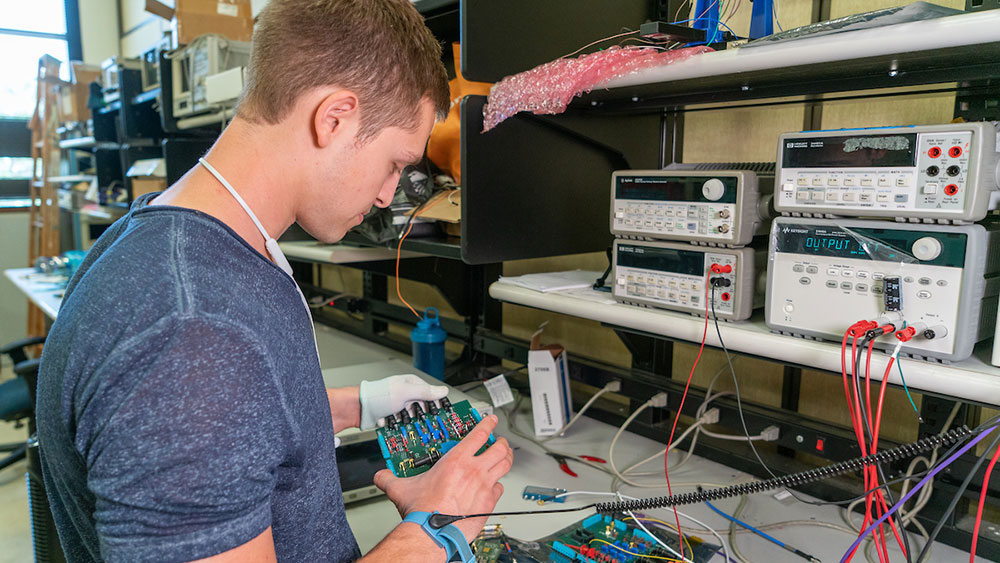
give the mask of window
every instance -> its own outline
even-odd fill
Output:
[[[31,177],[30,135],[25,132],[36,102],[36,82],[38,59],[46,53],[64,62],[82,59],[77,0],[33,0],[22,2],[3,0],[0,4],[0,53],[5,54],[0,59],[0,147],[0,197],[25,197],[29,186],[26,179]],[[68,64],[62,76],[68,80]]]

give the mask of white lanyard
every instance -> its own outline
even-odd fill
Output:
[[[225,178],[216,170],[203,158],[199,158],[199,163],[205,167],[225,188],[235,199],[254,223],[265,240],[265,247],[277,266],[291,277],[292,275],[292,270],[290,265],[275,239],[270,236],[248,205]]]
[[[199,163],[205,167],[236,200],[256,226],[265,240],[265,247],[277,266],[290,277],[292,277],[292,269],[276,240],[270,236],[248,205],[225,178],[203,158],[199,158]],[[313,331],[314,345],[319,359],[318,345],[316,341],[315,328],[312,322],[311,311],[305,298],[297,283],[295,283],[296,288],[300,295],[302,301],[310,320],[309,324]]]

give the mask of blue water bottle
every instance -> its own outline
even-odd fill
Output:
[[[444,379],[445,350],[445,341],[448,334],[441,328],[438,310],[433,307],[428,307],[425,311],[424,317],[420,320],[410,334],[414,361],[414,367],[442,380]]]

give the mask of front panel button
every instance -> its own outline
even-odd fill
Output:
[[[916,296],[920,299],[930,299],[932,295],[931,292],[924,290],[920,290],[922,291],[917,292]]]
[[[838,287],[838,282],[834,280],[826,280],[826,285],[828,288],[835,289]]]
[[[811,265],[807,267],[806,271],[810,274],[814,274],[818,273],[819,269],[816,265]]]
[[[799,278],[799,283],[803,285],[809,285],[811,282],[811,278],[803,276]]]
[[[793,272],[800,273],[804,272],[805,270],[805,266],[801,264],[795,264],[793,267]]]
[[[841,289],[845,290],[849,290],[853,287],[851,283],[849,282],[841,282],[840,287]]]

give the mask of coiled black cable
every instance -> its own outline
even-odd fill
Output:
[[[738,484],[722,488],[643,499],[595,504],[595,511],[604,514],[609,514],[691,504],[758,493],[784,487],[794,487],[854,471],[860,471],[866,466],[878,463],[889,463],[897,460],[909,458],[942,445],[950,445],[971,435],[973,431],[963,425],[944,434],[929,436],[915,442],[879,452],[875,454],[801,472],[765,480]]]
[[[778,488],[801,485],[855,471],[860,471],[867,465],[875,463],[886,463],[909,458],[940,446],[958,443],[981,430],[982,426],[973,431],[964,425],[944,433],[930,436],[917,441],[871,455],[772,479],[739,484],[722,488],[668,496],[609,503],[596,503],[574,508],[483,513],[462,515],[452,515],[433,513],[427,523],[436,530],[462,519],[495,516],[513,516],[533,514],[564,513],[595,509],[598,513],[608,514],[698,503],[705,501],[752,494]]]

